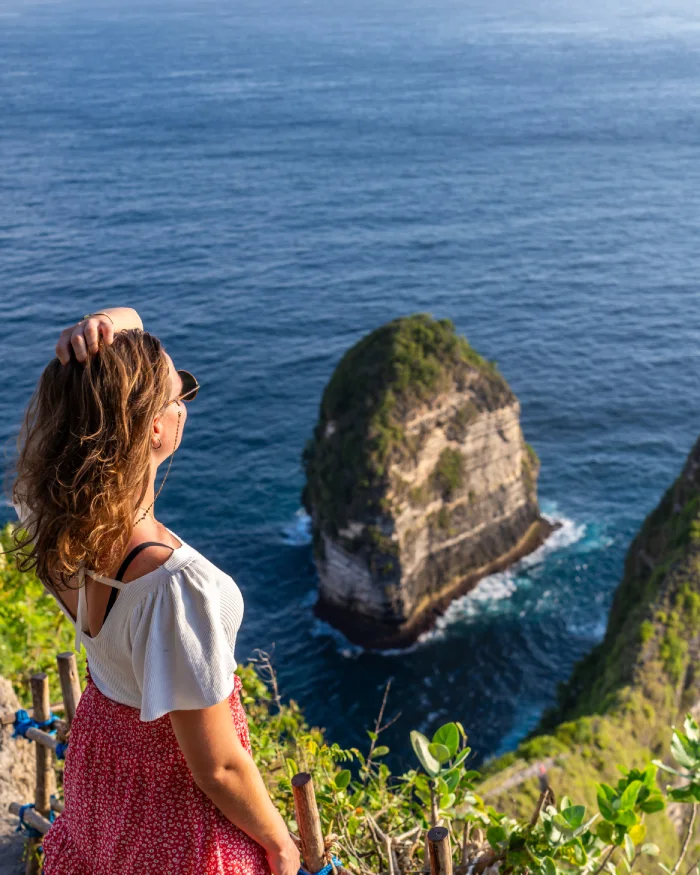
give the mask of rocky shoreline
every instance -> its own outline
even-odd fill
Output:
[[[322,591],[313,607],[314,615],[341,631],[350,642],[367,649],[384,650],[409,647],[424,633],[432,629],[454,600],[471,592],[485,577],[506,570],[543,545],[561,524],[542,519],[533,524],[521,541],[508,553],[479,569],[472,570],[463,577],[451,582],[443,590],[425,598],[425,603],[416,610],[408,622],[391,627],[379,624],[357,613],[350,612],[334,603],[324,599]]]

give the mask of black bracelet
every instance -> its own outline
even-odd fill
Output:
[[[109,314],[102,312],[97,312],[95,313],[90,313],[83,316],[83,320],[85,320],[94,316],[101,315],[105,316],[109,319],[114,327],[114,323],[112,318]]]

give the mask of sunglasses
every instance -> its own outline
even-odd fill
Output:
[[[177,374],[180,376],[182,383],[182,392],[168,402],[168,404],[180,400],[187,402],[193,400],[196,396],[200,387],[199,383],[191,373],[185,370],[177,370]]]

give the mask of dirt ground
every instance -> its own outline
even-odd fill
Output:
[[[21,861],[24,845],[24,837],[16,832],[17,818],[9,814],[0,816],[0,875],[21,875],[24,871],[24,865]]]
[[[33,798],[35,778],[35,755],[33,743],[20,739],[12,739],[12,726],[0,727],[0,875],[17,875],[25,871],[21,860],[24,844],[24,836],[16,832],[17,818],[8,812],[8,807],[11,801],[22,803],[29,802]],[[17,710],[19,703],[9,682],[4,678],[0,678],[0,712]]]

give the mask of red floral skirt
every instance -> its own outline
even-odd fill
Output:
[[[168,714],[152,722],[140,722],[139,710],[113,701],[102,694],[89,677],[73,723],[65,762],[64,783],[65,808],[44,838],[44,875],[227,875],[272,875],[264,849],[223,815],[195,783],[175,737]],[[240,699],[241,679],[237,674],[229,702],[232,719],[243,747],[252,755],[247,718]]]

